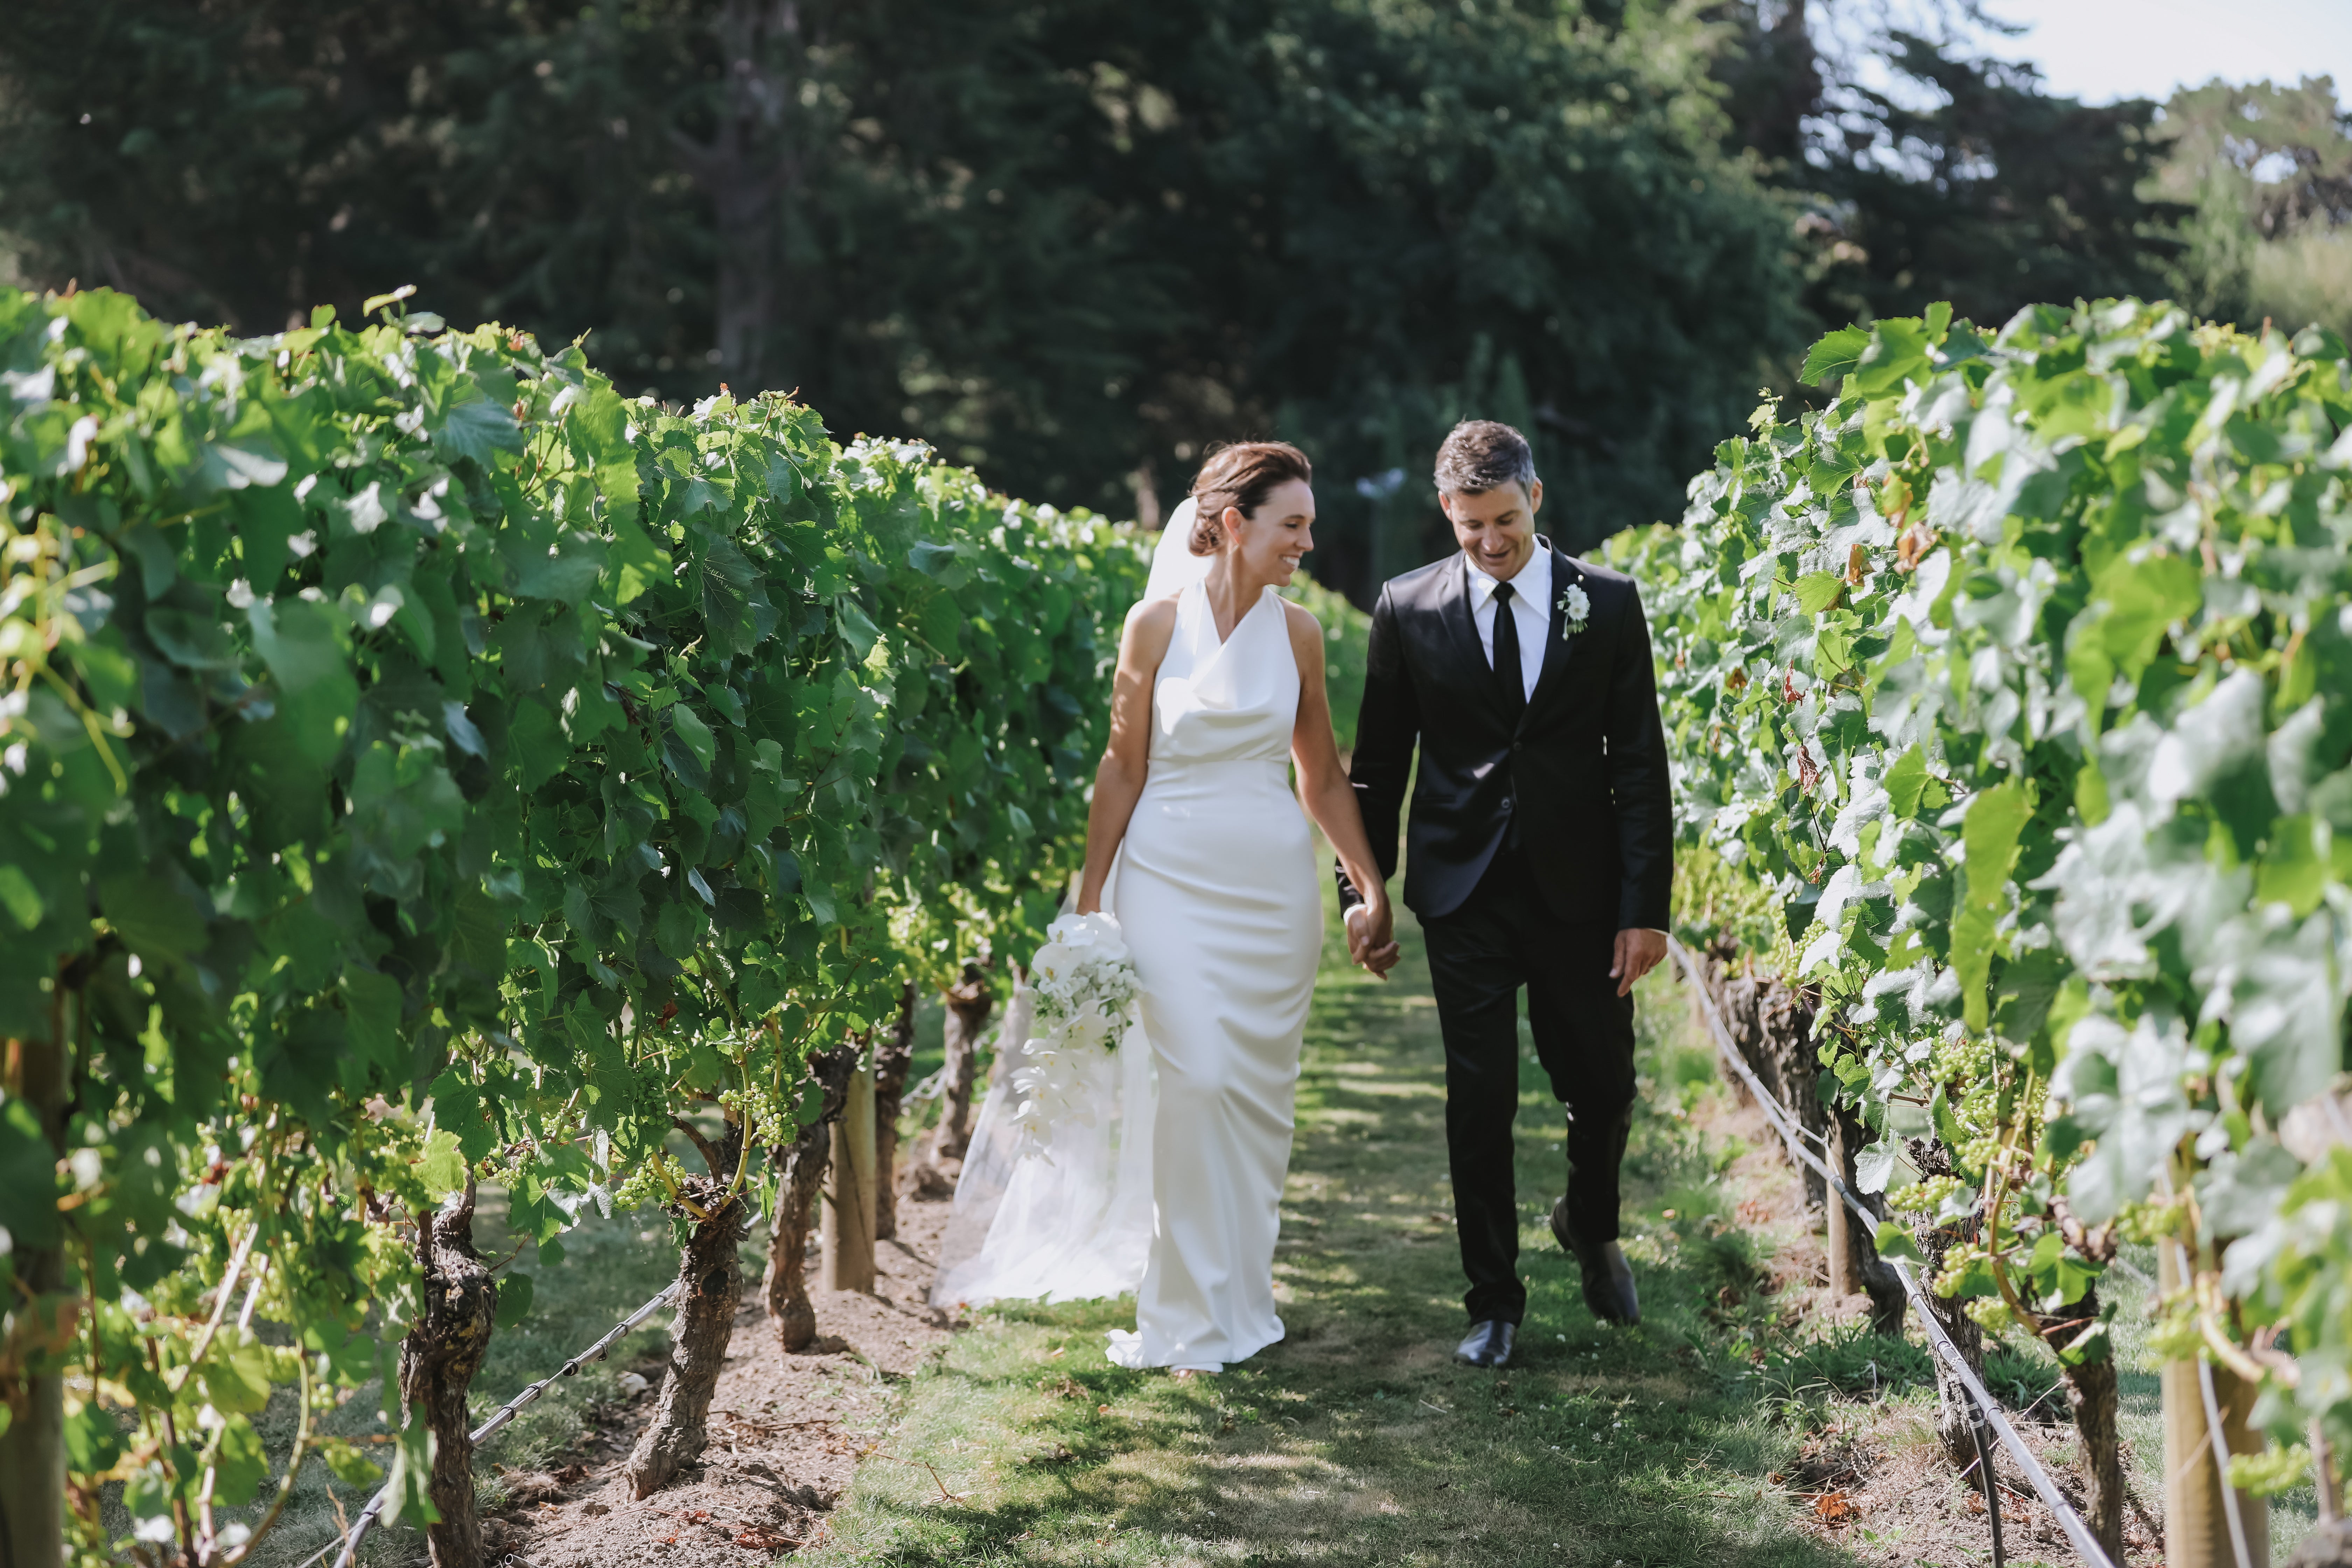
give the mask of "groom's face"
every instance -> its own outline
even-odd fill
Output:
[[[1492,490],[1471,492],[1441,491],[1441,503],[1461,547],[1475,565],[1498,581],[1508,581],[1532,556],[1535,546],[1533,522],[1544,492],[1539,480],[1526,488],[1515,481]]]

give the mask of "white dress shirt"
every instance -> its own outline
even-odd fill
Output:
[[[1531,700],[1542,668],[1549,637],[1552,605],[1552,569],[1549,544],[1538,537],[1533,554],[1509,581],[1514,593],[1510,607],[1517,623],[1525,695]],[[1500,582],[1473,563],[1467,564],[1474,618],[1483,652],[1491,669],[1494,660],[1495,591]]]

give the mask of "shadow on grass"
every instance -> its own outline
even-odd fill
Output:
[[[1721,1166],[1680,1114],[1713,1077],[1710,1058],[1690,1042],[1684,1002],[1663,978],[1645,983],[1642,1006],[1643,1098],[1627,1164],[1627,1238],[1644,1300],[1645,1323],[1631,1331],[1599,1325],[1582,1306],[1577,1268],[1550,1241],[1545,1218],[1564,1181],[1561,1113],[1528,1049],[1517,1138],[1528,1310],[1517,1362],[1501,1376],[1455,1366],[1450,1353],[1465,1325],[1443,1137],[1442,1055],[1417,931],[1406,931],[1407,962],[1382,985],[1328,953],[1308,1029],[1276,1274],[1289,1339],[1217,1379],[1185,1383],[1108,1364],[1103,1333],[1132,1322],[1132,1301],[1005,1305],[990,1311],[909,1387],[901,1424],[860,1476],[814,1561],[915,1564],[1307,1563],[1648,1565],[1717,1564],[1779,1568],[1853,1561],[1798,1532],[1787,1498],[1767,1479],[1793,1451],[1793,1436],[1725,1360],[1722,1316],[1756,1262],[1719,1257],[1720,1229],[1675,1199],[1708,1191]]]

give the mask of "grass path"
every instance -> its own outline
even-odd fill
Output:
[[[1417,931],[1406,931],[1407,959],[1386,986],[1349,969],[1333,943],[1308,1026],[1297,1138],[1276,1267],[1289,1340],[1218,1379],[1185,1384],[1108,1364],[1103,1331],[1132,1322],[1132,1301],[993,1310],[910,1384],[884,1457],[867,1461],[811,1564],[1444,1563],[1776,1568],[1855,1561],[1803,1535],[1771,1473],[1791,1461],[1796,1439],[1709,1365],[1699,1312],[1724,1260],[1706,1248],[1658,1244],[1663,1212],[1703,1210],[1722,1170],[1678,1111],[1714,1073],[1669,983],[1646,982],[1642,1013],[1644,1090],[1628,1163],[1627,1225],[1648,1317],[1637,1331],[1604,1329],[1582,1307],[1575,1268],[1550,1241],[1544,1217],[1563,1180],[1559,1111],[1528,1052],[1517,1142],[1524,1253],[1531,1300],[1518,1362],[1502,1376],[1455,1367],[1449,1353],[1464,1325],[1444,1163],[1438,1027]]]

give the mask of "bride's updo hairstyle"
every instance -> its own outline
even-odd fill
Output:
[[[1311,465],[1303,451],[1284,442],[1242,442],[1224,447],[1210,454],[1189,492],[1198,508],[1188,547],[1194,556],[1212,556],[1223,547],[1224,532],[1219,522],[1228,506],[1249,517],[1263,504],[1273,490],[1292,480],[1311,483]]]

